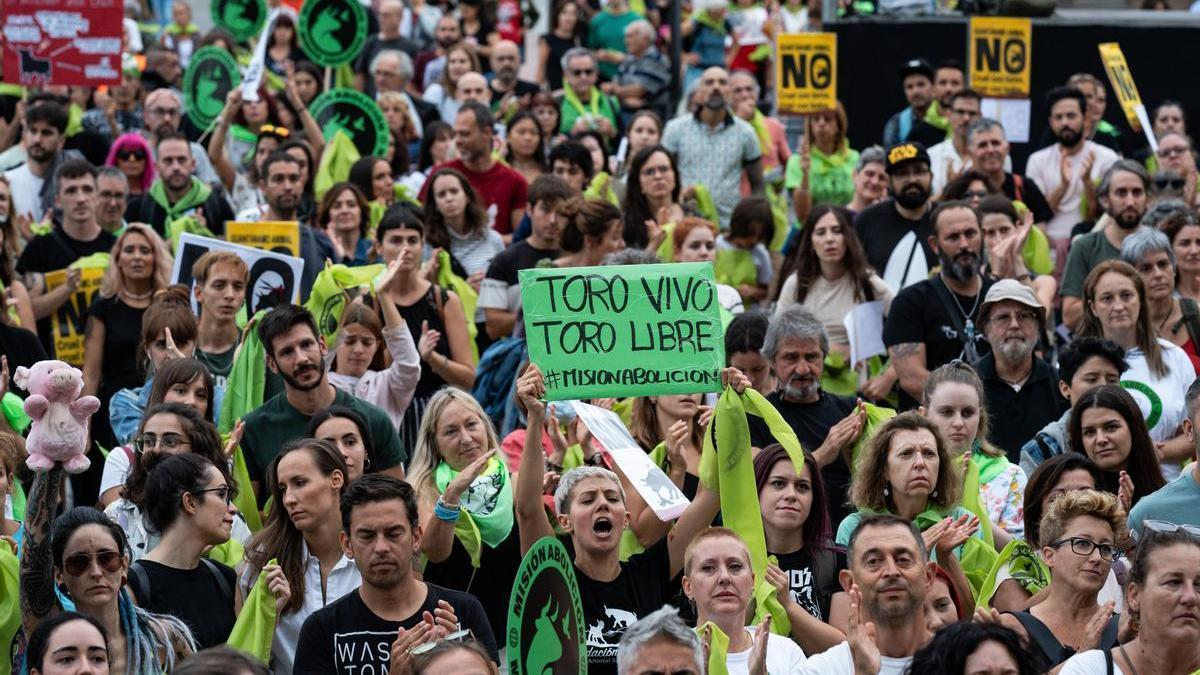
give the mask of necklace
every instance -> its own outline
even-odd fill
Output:
[[[1171,309],[1158,326],[1156,333],[1161,334],[1164,328],[1170,319],[1174,315],[1177,305],[1177,301],[1172,298],[1172,305]],[[1179,328],[1177,327],[1172,330],[1173,334]]]
[[[137,294],[127,290],[123,289],[121,295],[130,300],[145,300],[150,298],[154,292],[154,288],[144,293]]]
[[[944,272],[941,276],[942,282],[964,319],[963,333],[964,332],[962,343],[964,347],[962,354],[964,360],[973,363],[978,360],[979,356],[976,344],[976,329],[972,317],[974,316],[983,293],[982,285],[975,296],[970,311],[965,310],[959,301],[958,296],[946,282]]]

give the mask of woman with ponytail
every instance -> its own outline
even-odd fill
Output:
[[[625,245],[622,215],[619,209],[608,201],[592,198],[575,198],[559,206],[558,213],[566,222],[561,237],[561,249],[566,254],[555,261],[558,267],[598,266],[607,254],[623,249]]]

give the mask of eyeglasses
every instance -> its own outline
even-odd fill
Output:
[[[88,572],[91,567],[92,560],[95,559],[103,572],[110,573],[119,572],[122,562],[122,557],[117,551],[105,550],[94,554],[82,553],[69,556],[63,560],[63,569],[69,576],[78,577]]]
[[[195,491],[195,492],[191,494],[197,495],[209,493],[215,493],[219,499],[223,500],[227,506],[232,502],[234,495],[228,486],[223,485],[218,487]]]
[[[168,108],[156,107],[147,109],[146,112],[156,116],[167,117],[180,116],[180,109],[176,108]]]
[[[570,69],[569,72],[572,76],[590,76],[596,74],[597,70],[593,68],[589,68],[585,69]]]
[[[1080,556],[1086,557],[1091,555],[1093,551],[1099,551],[1101,558],[1106,561],[1111,562],[1121,557],[1123,550],[1115,545],[1107,544],[1099,544],[1085,538],[1079,537],[1068,537],[1070,538],[1061,539],[1050,544],[1051,547],[1056,548],[1066,543],[1070,543],[1072,552]]]
[[[1186,182],[1184,178],[1155,177],[1154,180],[1155,189],[1162,190],[1170,189],[1171,190],[1180,191],[1184,189]]]
[[[121,192],[101,191],[98,193],[100,199],[104,201],[125,201],[128,197],[127,193]]]
[[[1157,150],[1157,154],[1161,157],[1170,157],[1179,156],[1187,153],[1189,149],[1185,146],[1177,146],[1168,148],[1161,147]]]
[[[1015,312],[1004,312],[995,314],[990,316],[988,321],[1003,326],[1009,325],[1014,318],[1021,324],[1033,324],[1037,322],[1038,315],[1032,311],[1019,311]]]
[[[1182,525],[1160,520],[1144,520],[1142,524],[1142,530],[1139,536],[1138,530],[1131,530],[1131,537],[1136,544],[1140,539],[1144,539],[1151,533],[1159,535],[1169,535],[1182,531],[1194,538],[1200,539],[1200,526],[1185,524]]]
[[[290,135],[290,130],[285,127],[268,124],[264,124],[260,129],[259,136],[270,135],[286,138]]]
[[[155,449],[161,446],[165,450],[173,450],[182,445],[190,445],[190,441],[186,440],[184,436],[174,433],[165,433],[160,437],[153,433],[145,433],[134,441],[135,450],[140,453],[148,449]]]
[[[125,149],[118,151],[116,157],[123,160],[145,160],[147,156],[146,152],[142,149],[138,148],[132,148],[128,149]]]

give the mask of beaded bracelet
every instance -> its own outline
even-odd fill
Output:
[[[447,522],[454,523],[458,521],[461,513],[461,506],[456,504],[453,508],[445,504],[440,496],[435,504],[435,517],[440,520]]]

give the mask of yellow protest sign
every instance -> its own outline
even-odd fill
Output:
[[[1157,150],[1157,143],[1152,132],[1148,116],[1137,89],[1130,69],[1118,43],[1100,43],[1098,48],[1106,72],[1120,103],[1126,118],[1133,130],[1144,132],[1152,149]]]
[[[804,33],[800,34],[780,34],[777,41],[776,76],[779,112],[789,114],[805,114],[832,110],[836,107],[837,95],[836,65],[837,61],[837,35],[832,33]]]
[[[84,360],[84,340],[86,324],[86,313],[99,290],[105,269],[98,267],[79,269],[81,275],[77,289],[52,316],[52,334],[56,358],[78,367],[82,367]],[[67,269],[45,273],[46,288],[48,292],[66,283]]]
[[[229,242],[268,251],[299,257],[299,223],[295,221],[262,221],[258,222],[226,222],[226,238]]]
[[[969,24],[968,47],[968,58],[971,87],[987,97],[1001,97],[1024,98],[1029,97],[1031,82],[1031,43],[1032,27],[1031,20],[1026,18],[972,17]]]

